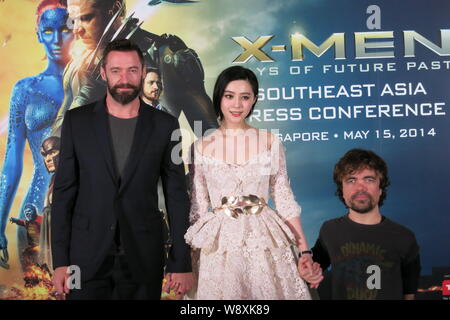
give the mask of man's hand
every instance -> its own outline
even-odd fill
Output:
[[[194,284],[194,278],[192,272],[188,273],[169,273],[165,275],[166,282],[163,288],[163,291],[170,292],[170,290],[174,290],[175,293],[179,296],[183,295],[184,294],[191,289]]]
[[[68,294],[70,291],[67,285],[67,279],[70,275],[67,272],[68,267],[67,266],[63,266],[55,269],[53,276],[53,285],[55,286],[56,290],[59,295],[64,296],[64,294]]]
[[[319,264],[315,262],[311,263],[312,259],[310,255],[304,255],[299,259],[298,266],[299,274],[304,280],[310,284],[310,288],[318,288],[319,284],[323,279],[322,270]]]

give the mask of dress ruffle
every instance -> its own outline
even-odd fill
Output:
[[[240,250],[244,247],[251,249],[259,249],[263,250],[268,249],[290,247],[295,241],[295,237],[289,228],[272,208],[266,206],[260,214],[256,215],[239,215],[236,219],[228,216],[222,212],[208,212],[204,214],[190,227],[185,235],[185,240],[195,249],[202,249],[208,252],[222,253],[231,251]]]

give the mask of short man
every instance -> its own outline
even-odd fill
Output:
[[[419,248],[413,232],[382,215],[379,209],[385,200],[389,183],[387,166],[383,159],[370,150],[352,149],[345,154],[335,166],[333,175],[337,188],[337,194],[348,209],[348,215],[327,221],[322,225],[319,237],[313,249],[313,258],[325,271],[331,263],[331,299],[413,299],[418,286],[420,268]]]
[[[50,182],[44,202],[44,207],[42,211],[42,221],[39,244],[40,249],[39,252],[39,265],[46,265],[49,271],[53,270],[51,252],[51,229],[50,225],[51,217],[51,212],[52,196],[55,177],[55,173],[57,170],[59,162],[60,146],[60,137],[51,136],[43,141],[41,147],[41,154],[44,160],[45,166],[48,172],[52,174]]]
[[[67,0],[67,6],[69,15],[73,22],[73,32],[77,40],[83,41],[84,47],[80,48],[66,68],[63,76],[64,99],[53,127],[53,135],[59,135],[63,119],[66,111],[98,100],[106,94],[106,85],[102,80],[99,74],[100,59],[103,51],[114,35],[119,39],[129,39],[138,45],[144,54],[145,64],[159,69],[164,79],[166,88],[165,101],[165,107],[171,115],[178,117],[183,110],[191,127],[194,128],[194,121],[202,121],[202,130],[218,126],[211,100],[206,93],[204,86],[204,72],[200,61],[195,51],[187,47],[181,39],[174,35],[156,35],[140,28],[138,19],[134,18],[124,20],[126,13],[124,0]]]
[[[101,73],[108,86],[106,99],[68,111],[62,128],[60,162],[54,183],[52,210],[52,248],[55,286],[58,292],[69,293],[67,299],[160,299],[164,264],[163,221],[157,205],[157,180],[161,177],[171,226],[172,244],[166,268],[168,285],[180,294],[191,288],[193,281],[191,272],[190,249],[183,237],[188,227],[189,200],[187,195],[183,164],[172,152],[179,142],[171,140],[172,131],[179,129],[177,119],[142,102],[139,98],[145,73],[142,54],[137,46],[127,40],[112,41],[105,49]],[[81,289],[71,289],[67,287],[67,267],[75,264],[81,268]]]

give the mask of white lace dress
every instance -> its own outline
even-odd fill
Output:
[[[278,139],[274,139],[271,148],[255,156],[242,165],[230,164],[220,160],[203,155],[194,146],[194,162],[191,166],[191,196],[190,227],[184,237],[193,249],[193,269],[198,280],[197,286],[188,293],[187,299],[211,300],[234,299],[266,300],[277,299],[311,299],[307,286],[298,273],[296,261],[292,248],[295,238],[285,221],[300,215],[300,207],[296,202],[288,181],[284,149]],[[212,209],[221,206],[222,197],[255,195],[268,201],[269,192],[277,210],[265,206],[260,214],[239,215],[236,219],[227,215],[222,211],[212,212]]]

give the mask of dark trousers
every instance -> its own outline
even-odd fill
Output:
[[[161,296],[162,278],[159,283],[151,284],[137,282],[133,279],[123,251],[109,254],[102,265],[99,271],[93,279],[81,283],[81,289],[72,289],[65,299],[69,300],[159,300]]]

